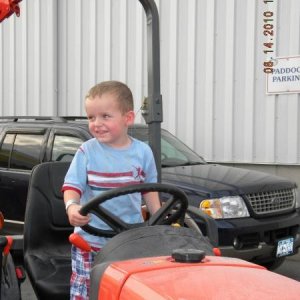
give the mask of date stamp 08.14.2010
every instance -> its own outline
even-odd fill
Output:
[[[263,1],[266,6],[266,8],[263,13],[263,35],[265,36],[265,40],[263,44],[263,53],[266,55],[265,60],[263,63],[264,69],[263,69],[265,73],[273,73],[274,60],[273,59],[275,44],[275,36],[274,19],[275,17],[274,12],[271,8],[270,10],[270,5],[274,6],[273,5],[276,0],[263,0]]]

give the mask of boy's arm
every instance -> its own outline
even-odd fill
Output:
[[[152,215],[161,207],[161,203],[158,194],[158,192],[149,192],[143,195],[143,197],[144,199],[149,212],[150,212],[151,216]]]
[[[64,193],[64,198],[65,206],[69,200],[73,200],[78,202],[79,205],[80,201],[80,197],[79,193],[75,191],[70,189],[71,190],[65,190]]]
[[[76,192],[73,190],[65,190],[64,193],[64,200],[66,207],[66,212],[68,216],[70,224],[73,226],[81,226],[85,225],[90,221],[90,217],[88,216],[84,216],[79,213],[80,207],[81,209],[80,200],[80,195]],[[78,203],[75,202],[77,201]]]

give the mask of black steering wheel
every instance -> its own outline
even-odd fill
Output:
[[[95,215],[107,224],[112,230],[105,230],[94,227],[88,224],[81,228],[90,234],[107,237],[112,237],[123,231],[138,227],[157,225],[170,225],[185,215],[188,206],[188,202],[186,194],[175,186],[164,184],[157,184],[159,183],[152,184],[147,183],[143,184],[131,185],[125,187],[115,188],[101,194],[91,199],[88,203],[81,207],[80,212],[82,215],[93,214]],[[131,224],[125,222],[111,212],[101,206],[100,204],[113,198],[118,196],[140,192],[154,192],[154,191],[167,193],[173,196],[154,214],[150,218],[149,220],[141,223]]]

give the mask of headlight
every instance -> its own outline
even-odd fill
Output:
[[[220,198],[203,200],[200,204],[200,209],[202,210],[210,216],[215,219],[230,218],[238,218],[249,217],[249,213],[247,208],[243,200],[240,196],[234,196],[230,197],[224,197]]]

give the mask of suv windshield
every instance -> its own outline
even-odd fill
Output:
[[[161,134],[161,161],[162,167],[187,166],[189,165],[202,164],[206,163],[205,160],[194,152],[183,143],[174,136],[168,132],[162,129]],[[129,134],[138,139],[147,143],[148,143],[148,128],[136,128],[134,127],[130,129]]]

